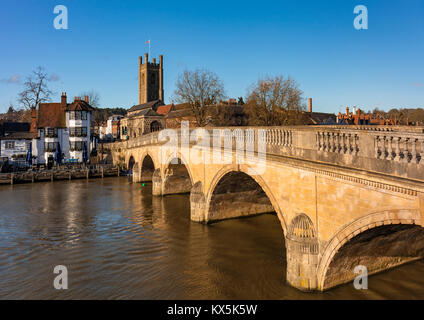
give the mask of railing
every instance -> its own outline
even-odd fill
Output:
[[[424,164],[424,138],[414,135],[401,135],[403,136],[396,135],[388,135],[380,136],[380,135],[375,137],[375,156],[377,159],[381,159],[398,162],[407,163]]]
[[[359,147],[358,142],[359,138],[358,134],[354,133],[328,132],[326,131],[320,131],[316,133],[317,145],[317,149],[320,151],[333,152],[343,154],[352,154],[357,155],[359,151]]]
[[[264,143],[267,155],[285,156],[371,171],[392,175],[424,180],[424,127],[376,126],[293,126],[291,127],[246,127],[206,128],[210,138],[210,146],[214,145],[214,141],[220,141],[222,147],[231,139],[231,146],[237,146],[251,144],[255,145],[255,152],[259,152],[258,144]],[[160,131],[122,142],[105,144],[104,149],[119,151],[150,145],[166,143],[159,138]],[[181,131],[177,130],[178,136]]]

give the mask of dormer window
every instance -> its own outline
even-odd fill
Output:
[[[69,119],[72,120],[87,120],[87,111],[70,111],[69,114]]]

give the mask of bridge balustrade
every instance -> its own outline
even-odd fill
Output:
[[[348,126],[292,126],[290,127],[242,127],[204,128],[209,135],[211,147],[220,143],[221,147],[232,146],[233,150],[252,147],[255,153],[266,150],[266,154],[272,156],[281,156],[320,162],[336,165],[417,179],[424,180],[424,127]],[[118,149],[123,150],[156,144],[163,144],[167,142],[166,136],[161,138],[161,132],[155,132],[126,141],[104,144],[104,149]],[[190,145],[196,144],[196,139],[191,138]],[[181,130],[177,130],[177,135],[181,138]],[[190,134],[197,128],[190,129]],[[259,148],[261,144],[266,148]]]

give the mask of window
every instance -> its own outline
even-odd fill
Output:
[[[71,127],[70,130],[70,136],[73,137],[86,137],[87,135],[87,127]]]
[[[83,147],[83,141],[70,141],[70,151],[82,151]]]
[[[6,141],[5,144],[5,149],[14,149],[15,147],[15,141]]]
[[[85,111],[70,111],[69,114],[69,119],[72,120],[87,120],[87,112]]]
[[[153,121],[150,125],[150,132],[153,132],[160,131],[162,128],[161,124],[157,121]]]
[[[47,152],[55,152],[56,150],[57,142],[45,142],[44,145],[44,151]]]
[[[58,135],[58,129],[56,128],[46,128],[46,137],[57,137]]]

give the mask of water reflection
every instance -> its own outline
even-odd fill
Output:
[[[417,262],[370,278],[368,291],[355,291],[352,285],[343,286],[322,294],[304,293],[285,285],[285,255],[283,235],[278,219],[271,214],[247,219],[226,221],[209,226],[193,223],[189,221],[190,208],[188,195],[175,195],[163,197],[151,197],[151,184],[132,184],[123,178],[111,178],[102,180],[53,182],[28,185],[1,186],[0,192],[0,298],[15,299],[238,299],[339,299],[424,298],[423,262]],[[58,291],[53,288],[53,267],[59,264],[67,265],[69,273],[69,290]]]

